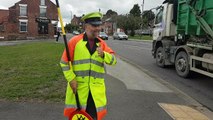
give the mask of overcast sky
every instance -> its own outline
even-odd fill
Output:
[[[59,3],[61,8],[61,12],[63,17],[63,21],[67,23],[70,22],[71,16],[72,15],[80,16],[89,12],[93,12],[101,10],[102,13],[104,14],[110,9],[117,12],[119,14],[127,14],[133,8],[134,4],[139,4],[141,9],[142,0],[59,0]],[[144,0],[144,10],[147,10],[155,7],[160,5],[164,0]],[[21,0],[0,0],[0,9],[8,9],[8,7],[12,6],[17,2]],[[54,3],[55,3],[55,0],[50,0]]]

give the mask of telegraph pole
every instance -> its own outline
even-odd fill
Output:
[[[141,17],[142,17],[144,9],[144,0],[142,0],[141,9]]]
[[[142,0],[141,9],[141,37],[142,35],[143,23],[143,17],[144,5],[144,0]]]
[[[72,11],[70,11],[71,13],[71,21],[73,17],[72,16]]]

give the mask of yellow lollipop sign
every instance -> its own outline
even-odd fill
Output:
[[[89,120],[85,115],[81,114],[75,114],[72,118],[72,120]]]
[[[89,115],[84,111],[82,110],[78,111],[80,110],[76,110],[76,111],[70,114],[69,120],[93,120],[90,115]]]

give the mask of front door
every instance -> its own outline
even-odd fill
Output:
[[[38,25],[38,33],[41,34],[48,34],[48,23],[39,22]]]

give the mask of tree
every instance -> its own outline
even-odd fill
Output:
[[[70,33],[74,30],[80,31],[79,30],[79,26],[73,25],[70,23],[68,24],[66,24],[65,27],[66,32]]]
[[[118,15],[117,12],[114,11],[110,9],[110,11],[109,9],[106,13],[107,18],[114,16],[117,16]]]
[[[122,28],[125,32],[126,34],[128,29],[127,22],[127,16],[123,15],[120,15],[116,17],[117,25],[118,28]]]
[[[136,17],[131,14],[129,15],[128,16],[128,27],[131,32],[130,31],[130,36],[134,36],[135,34],[135,30],[140,28],[141,17],[140,19],[140,17]]]
[[[143,13],[143,17],[142,15],[143,21],[142,19],[143,24],[142,24],[144,28],[147,28],[149,24],[152,24],[154,20],[155,16],[155,14],[150,10],[145,11]]]
[[[127,21],[128,30],[132,31],[130,33],[131,36],[133,36],[135,35],[135,30],[140,28],[141,18],[141,12],[140,8],[138,4],[134,4],[133,8],[130,10],[130,14],[128,16],[128,23]]]
[[[134,4],[133,8],[130,10],[130,14],[131,14],[135,17],[140,17],[141,16],[141,12],[140,8],[138,4]]]
[[[135,17],[131,14],[127,15],[119,15],[117,18],[117,24],[118,28],[122,28],[126,34],[129,29],[131,31],[130,34],[132,36],[136,35],[135,34],[134,30],[138,29],[139,27],[140,29],[140,19],[141,21],[140,17]]]
[[[143,13],[143,17],[147,18],[149,20],[153,20],[155,18],[155,14],[150,10],[145,11]]]

